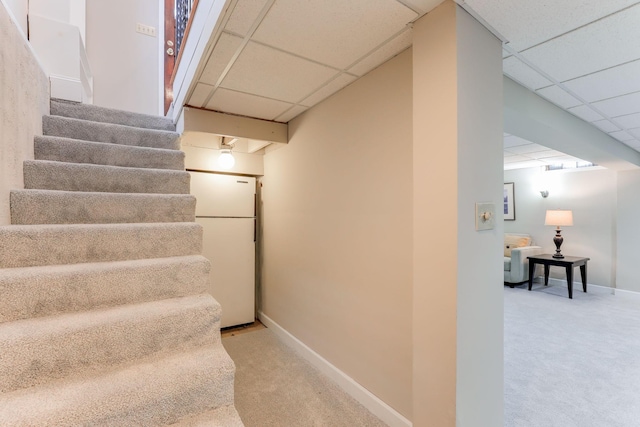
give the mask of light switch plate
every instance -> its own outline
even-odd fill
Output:
[[[495,204],[493,203],[483,202],[485,203],[476,203],[475,215],[475,219],[476,231],[489,230],[494,228],[495,220]]]

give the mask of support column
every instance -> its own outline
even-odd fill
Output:
[[[502,161],[502,62],[500,41],[452,1],[448,0],[415,23],[413,47],[413,179],[414,221],[413,274],[413,423],[415,427],[498,426],[503,424],[503,285],[501,257],[503,236],[502,211],[503,168]],[[497,216],[493,230],[475,231],[475,202],[494,202]]]

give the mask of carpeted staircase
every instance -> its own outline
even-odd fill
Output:
[[[173,123],[163,118],[121,112],[98,107],[52,100],[50,116],[43,117],[43,136],[35,138],[35,160],[24,162],[25,189],[11,191],[11,226],[0,227],[0,426],[131,426],[243,426],[233,404],[234,365],[220,343],[220,305],[205,292],[210,264],[201,254],[202,229],[195,222],[195,198],[189,194],[189,178]]]

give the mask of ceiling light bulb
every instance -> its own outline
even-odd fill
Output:
[[[230,170],[235,164],[235,159],[232,154],[230,149],[222,149],[220,155],[218,159],[218,163],[221,168],[226,170]]]

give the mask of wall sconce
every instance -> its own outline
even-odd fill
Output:
[[[540,190],[540,193],[543,198],[547,198],[549,194],[549,191],[547,190]]]
[[[565,257],[561,253],[560,248],[563,242],[563,238],[561,235],[561,226],[573,226],[573,218],[571,210],[546,210],[545,225],[556,225],[556,235],[553,240],[556,247],[556,252],[552,257],[560,259]]]
[[[218,162],[219,166],[223,169],[228,170],[232,169],[235,164],[235,159],[232,153],[233,145],[238,139],[234,138],[222,137],[220,145],[220,155],[218,158]]]

